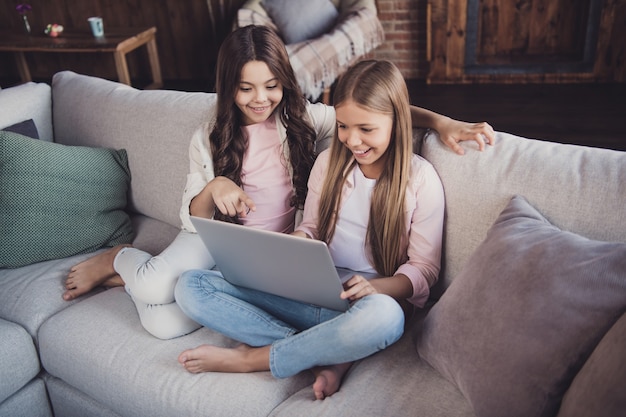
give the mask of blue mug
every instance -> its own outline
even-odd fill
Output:
[[[103,23],[103,19],[100,17],[91,17],[87,19],[90,25],[91,30],[93,34],[93,36],[98,38],[104,36]]]

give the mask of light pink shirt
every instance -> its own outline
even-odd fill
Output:
[[[406,231],[408,238],[406,250],[407,256],[406,262],[399,267],[395,274],[405,274],[411,282],[413,287],[413,295],[407,300],[418,307],[423,307],[428,299],[430,293],[429,289],[436,281],[440,270],[444,213],[444,196],[442,184],[435,170],[429,162],[417,155],[413,155],[411,167],[411,177],[406,194],[406,208],[407,218]],[[321,189],[329,162],[330,152],[325,150],[318,157],[310,174],[307,197],[304,209],[304,218],[297,230],[300,230],[317,239],[318,210]],[[351,216],[351,213],[343,213],[344,204],[354,187],[353,176],[348,174],[348,178],[343,187],[339,212],[339,216]],[[362,210],[369,210],[370,206],[363,206]]]
[[[290,176],[283,153],[275,118],[269,117],[266,121],[259,123],[242,127],[249,140],[247,150],[244,156],[242,166],[242,188],[255,203],[257,211],[250,211],[246,217],[241,218],[242,223],[247,226],[286,233],[293,231],[295,218],[295,208],[290,206],[290,200],[293,194],[293,189]]]
[[[189,206],[194,197],[198,195],[210,181],[214,180],[213,163],[209,145],[209,136],[214,120],[212,119],[199,127],[193,134],[189,148],[189,158],[190,168],[186,180],[181,207],[179,212],[183,230],[195,233],[195,229],[190,220]],[[332,139],[336,126],[335,112],[334,107],[319,103],[312,104],[307,102],[307,120],[311,122],[316,134],[316,153],[326,148]],[[286,127],[279,122],[281,115],[276,115],[271,118],[277,122],[278,137],[282,147],[282,161],[289,161],[289,148],[287,142]],[[300,209],[296,214],[296,220],[300,217]],[[289,175],[291,175],[290,166],[289,167]],[[209,116],[214,117],[214,113]]]

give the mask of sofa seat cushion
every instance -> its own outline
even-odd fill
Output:
[[[0,219],[0,226],[3,236],[3,245],[0,251],[0,267],[13,268],[47,260],[91,252],[105,246],[113,246],[131,241],[132,231],[130,220],[126,212],[127,192],[130,180],[126,152],[122,150],[65,145],[37,140],[11,132],[0,131],[0,205],[3,215]]]
[[[45,377],[45,385],[51,404],[56,416],[77,417],[82,417],[86,416],[93,417],[122,417],[121,415],[110,410],[108,406],[98,402],[59,379],[46,374]]]
[[[62,299],[62,295],[65,290],[64,283],[72,266],[106,250],[102,249],[95,252],[56,260],[45,261],[14,269],[0,269],[0,317],[19,324],[24,327],[31,336],[36,339],[38,330],[42,323],[57,312],[91,295],[99,290],[90,293],[68,302]]]
[[[36,378],[31,381],[17,392],[0,404],[0,416],[15,417],[53,417],[53,413],[51,409],[47,394],[46,387],[42,379]],[[67,416],[63,414],[55,414],[58,416],[62,415]]]
[[[128,416],[191,416],[198,415],[231,416],[266,416],[279,404],[295,392],[312,383],[312,374],[304,372],[292,378],[276,379],[268,372],[245,374],[213,373],[190,374],[176,360],[183,350],[207,343],[232,347],[236,342],[203,328],[187,336],[165,341],[154,338],[141,327],[134,303],[122,288],[116,288],[95,295],[55,315],[43,324],[39,333],[42,366],[53,376],[78,389],[100,403],[105,404],[114,412]]]
[[[271,413],[272,417],[306,416],[311,417],[354,417],[377,416],[410,417],[474,417],[475,415],[470,404],[454,384],[449,382],[437,371],[415,353],[415,334],[420,334],[426,310],[420,310],[416,318],[408,322],[405,332],[399,341],[384,350],[360,361],[355,362],[346,375],[339,391],[332,396],[320,401],[315,401],[311,387],[307,386],[282,403]]]
[[[456,384],[472,404],[478,415],[522,417],[555,415],[564,394],[577,373],[604,335],[626,310],[626,243],[596,241],[554,227],[522,197],[515,196],[490,229],[484,242],[480,245],[451,285],[429,313],[418,346],[419,353],[448,379]]]
[[[0,402],[2,402],[28,383],[32,379],[38,374],[40,368],[39,363],[39,359],[32,338],[23,327],[15,323],[0,319],[0,362],[0,373],[2,377],[0,380]]]
[[[593,239],[603,241],[626,242],[626,152],[533,140],[497,131],[495,145],[486,147],[483,152],[476,151],[476,143],[462,142],[467,154],[461,157],[440,142],[435,132],[426,136],[420,152],[436,169],[442,181],[446,200],[446,220],[444,232],[444,252],[440,279],[430,293],[436,298],[452,282],[470,256],[484,239],[488,230],[513,195],[522,195],[556,227]]]

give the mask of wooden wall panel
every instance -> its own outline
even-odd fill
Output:
[[[430,74],[447,74],[446,66],[447,30],[447,1],[431,1],[429,4],[431,23],[430,27],[431,31],[429,38],[431,39],[430,53],[428,57],[430,61]]]
[[[543,0],[529,0],[517,2],[515,7],[510,7],[510,2],[502,0],[482,0],[480,7],[478,22],[477,61],[484,63],[498,63],[507,60],[513,61],[533,57],[543,57],[548,56],[573,58],[584,48],[584,37],[589,7],[589,0],[578,0],[572,1],[560,0],[547,1]]]
[[[605,0],[605,4],[602,15],[600,24],[601,30],[599,36],[597,54],[598,58],[595,63],[594,72],[604,77],[620,82],[626,82],[626,0]]]
[[[448,46],[446,49],[447,59],[447,75],[453,78],[457,78],[463,75],[465,45],[466,39],[466,18],[467,2],[463,1],[448,1],[448,8],[447,30]]]
[[[506,83],[531,82],[567,82],[624,81],[626,77],[626,0],[520,0],[513,2],[502,0],[489,0],[439,1],[431,0],[432,17],[432,59],[427,82],[439,83],[501,82]]]

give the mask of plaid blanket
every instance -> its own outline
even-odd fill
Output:
[[[368,8],[362,8],[345,14],[338,22],[332,31],[317,38],[286,46],[291,63],[301,88],[309,100],[316,100],[326,88],[330,87],[335,81],[349,66],[384,42],[384,31],[375,11]],[[237,23],[239,27],[252,24],[268,26],[280,33],[277,27],[268,16],[254,10],[242,8],[238,12]]]

